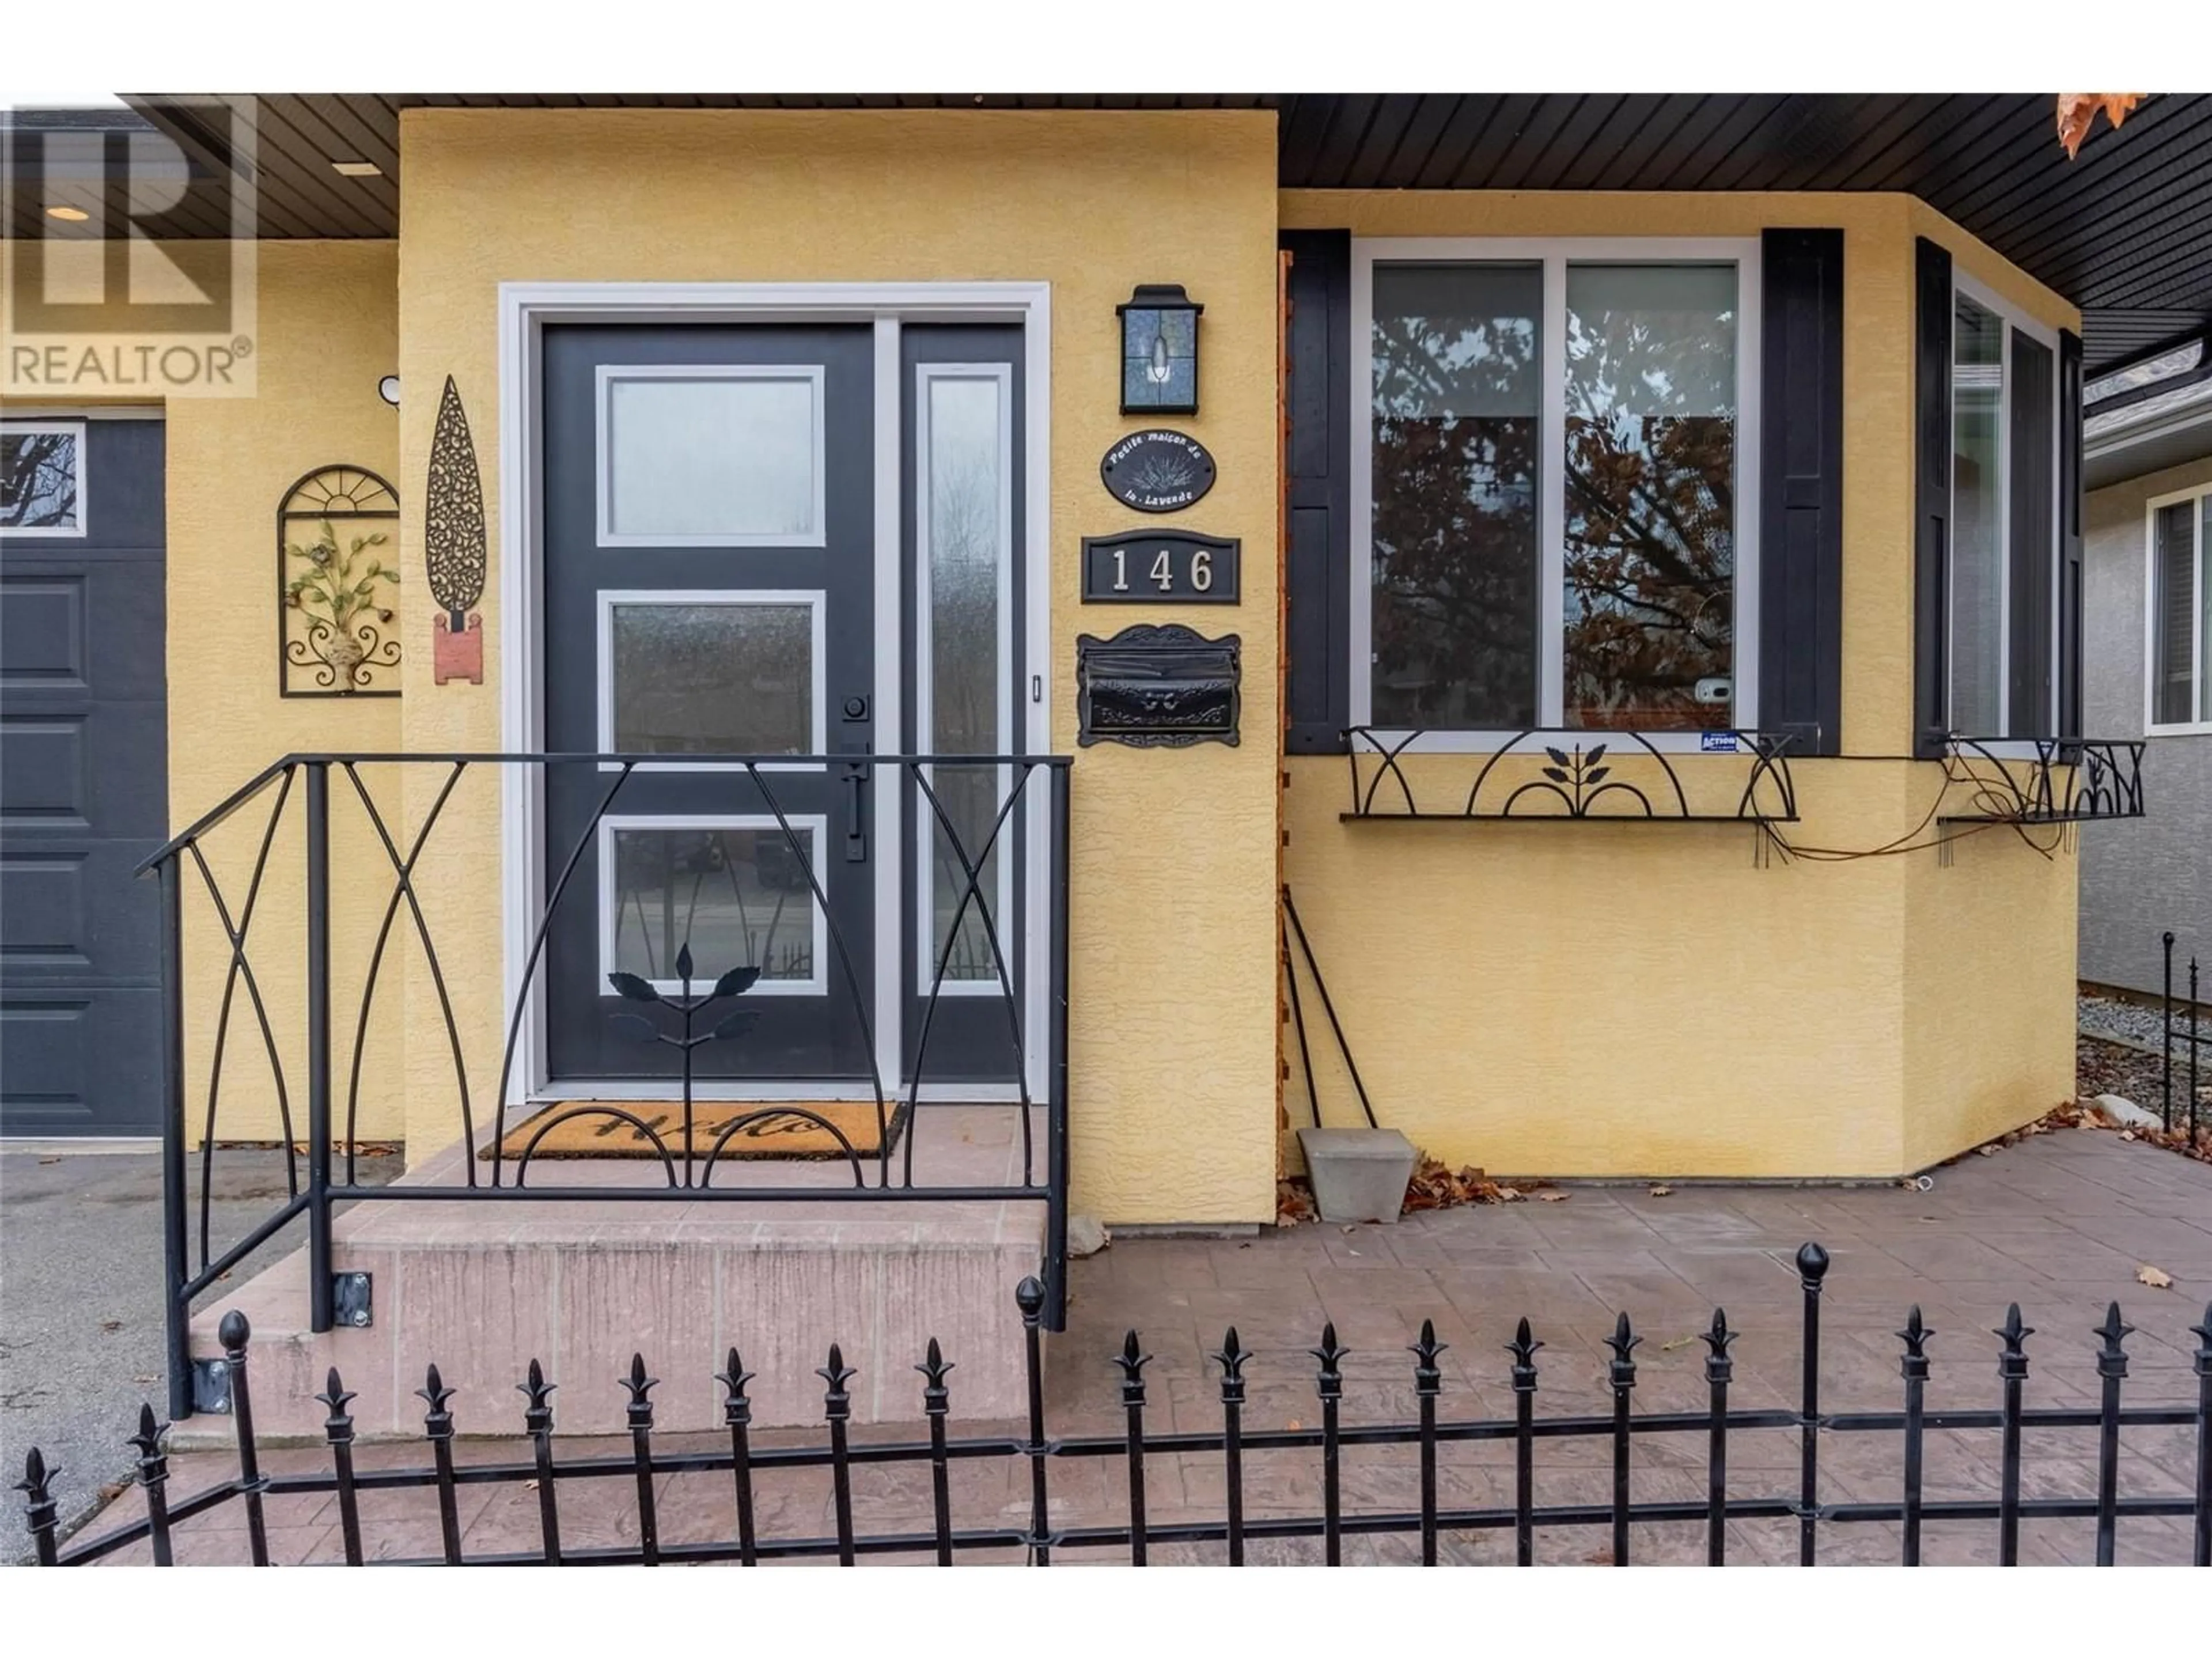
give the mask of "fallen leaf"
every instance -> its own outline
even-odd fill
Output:
[[[1496,1189],[1497,1198],[1502,1202],[1519,1201],[1523,1195],[1518,1188],[1510,1186],[1500,1185]]]
[[[1698,1340],[1695,1334],[1691,1334],[1660,1345],[1662,1352],[1670,1352],[1688,1346]]]
[[[1568,1191],[1556,1189],[1544,1189],[1537,1193],[1536,1196],[1540,1201],[1549,1202],[1558,1202],[1565,1201],[1571,1196]]]
[[[539,1481],[535,1478],[524,1482],[524,1490],[529,1492],[534,1492],[539,1489]]]
[[[2099,112],[2104,113],[2116,131],[2139,102],[2142,94],[2124,93],[2061,93],[2057,99],[2057,125],[2059,140],[2070,161],[2076,156]]]
[[[161,1378],[156,1374],[143,1374],[134,1376],[133,1381],[141,1384],[150,1384],[159,1382]]]
[[[112,1334],[124,1328],[124,1322],[118,1320],[109,1319],[100,1322],[100,1329],[104,1333]]]
[[[40,1158],[39,1162],[41,1165],[58,1164],[63,1159],[58,1156]]]
[[[1656,1198],[1662,1198],[1671,1194],[1672,1189],[1670,1185],[1664,1183],[1656,1183],[1649,1188],[1649,1195]]]
[[[130,1488],[127,1483],[110,1483],[100,1486],[97,1490],[97,1495],[102,1504],[112,1502]]]
[[[1295,1418],[1287,1420],[1285,1426],[1288,1431],[1296,1431],[1302,1430],[1303,1426],[1301,1420]]]
[[[2132,1129],[2121,1131],[2119,1137],[2123,1141],[2132,1141],[2136,1139],[2136,1134]]]
[[[1353,1234],[1358,1231],[1355,1225],[1342,1225],[1340,1231],[1346,1236]]]
[[[2148,1264],[2141,1264],[2136,1270],[2136,1278],[2137,1282],[2150,1288],[2163,1289],[2172,1288],[2173,1281],[2170,1275],[2156,1267]]]

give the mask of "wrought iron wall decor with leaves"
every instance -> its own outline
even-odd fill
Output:
[[[425,561],[429,589],[440,613],[433,618],[434,682],[439,684],[463,678],[477,686],[483,684],[482,617],[473,610],[482,598],[487,568],[485,518],[480,475],[466,416],[453,378],[446,378],[433,439],[426,492]]]
[[[399,572],[389,551],[399,516],[399,501],[389,483],[369,469],[343,464],[319,467],[297,480],[280,500],[276,528],[279,614],[280,693],[285,696],[397,696],[401,646],[394,627]]]

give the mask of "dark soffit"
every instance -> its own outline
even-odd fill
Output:
[[[2051,94],[908,94],[904,95],[265,94],[258,98],[261,234],[273,238],[392,237],[398,226],[399,112],[410,106],[568,107],[1276,109],[1279,179],[1293,188],[1901,191],[1918,196],[2084,310],[2089,367],[2108,365],[2212,319],[2212,95],[2168,94],[2149,99],[2119,131],[2100,129],[2070,162],[2055,140]],[[129,104],[192,150],[198,134],[175,94],[138,94]],[[380,176],[345,179],[331,171],[335,160],[374,161]]]

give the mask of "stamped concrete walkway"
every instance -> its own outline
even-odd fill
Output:
[[[1524,1313],[1540,1340],[1539,1416],[1608,1410],[1603,1340],[1625,1310],[1643,1337],[1635,1400],[1639,1412],[1704,1408],[1704,1331],[1717,1304],[1736,1332],[1732,1406],[1796,1407],[1802,1300],[1793,1257],[1801,1242],[1820,1240],[1833,1257],[1823,1298],[1822,1407],[1893,1410],[1900,1401],[1896,1331],[1913,1304],[1934,1329],[1929,1409],[1996,1405],[1995,1327],[2015,1299],[2032,1326],[2030,1407],[2094,1402],[2097,1388],[2091,1329],[2115,1300],[2131,1325],[2128,1403],[2194,1404],[2193,1334],[2212,1296],[2212,1168],[2100,1132],[2066,1130],[1937,1171],[1933,1189],[1680,1187],[1662,1198],[1637,1188],[1571,1187],[1566,1200],[1426,1213],[1392,1227],[1310,1224],[1248,1240],[1128,1239],[1074,1267],[1070,1332],[1051,1343],[1049,1420],[1055,1435],[1118,1431],[1121,1419],[1112,1353],[1133,1325],[1151,1354],[1148,1430],[1218,1428],[1219,1369],[1208,1358],[1231,1322],[1249,1350],[1249,1427],[1316,1426],[1311,1348],[1328,1319],[1347,1346],[1345,1424],[1411,1418],[1414,1407],[1407,1343],[1425,1316],[1444,1343],[1442,1418],[1510,1417],[1506,1341]],[[1820,1492],[1828,1502],[1893,1500],[1899,1489],[1896,1436],[1824,1434]],[[2196,1475],[2193,1431],[2182,1426],[2125,1431],[2119,1484],[2123,1494],[2185,1496]],[[1225,1494],[1218,1455],[1153,1456],[1147,1474],[1152,1522],[1218,1518]],[[1027,1466],[994,1457],[955,1464],[952,1502],[961,1526],[1025,1524]],[[464,1550],[472,1553],[537,1547],[537,1497],[518,1487],[463,1487]],[[1929,1434],[1927,1498],[1990,1497],[1997,1488],[1995,1431],[1937,1431]],[[1119,1459],[1054,1462],[1051,1514],[1059,1525],[1118,1523],[1127,1490]],[[728,1538],[735,1528],[727,1476],[674,1474],[659,1480],[662,1539]],[[927,1529],[930,1510],[926,1467],[860,1468],[854,1482],[860,1529]],[[2026,1496],[2094,1496],[2094,1431],[2068,1429],[2027,1436]],[[1540,1440],[1535,1502],[1604,1504],[1611,1493],[1606,1442]],[[1318,1457],[1304,1450],[1247,1456],[1248,1516],[1318,1513]],[[820,1536],[831,1531],[825,1473],[779,1470],[760,1479],[763,1536]],[[635,1540],[635,1491],[626,1479],[562,1486],[563,1533],[573,1545]],[[1697,1433],[1638,1437],[1637,1500],[1703,1498],[1705,1440]],[[1730,1495],[1794,1496],[1799,1452],[1794,1431],[1746,1431],[1729,1437]],[[1510,1505],[1511,1446],[1492,1442],[1442,1449],[1439,1497],[1445,1505]],[[437,1551],[433,1494],[416,1489],[363,1500],[373,1553],[411,1557]],[[1412,1448],[1353,1448],[1344,1454],[1346,1510],[1413,1506]],[[339,1550],[331,1499],[305,1496],[271,1503],[271,1543],[279,1561],[332,1560]],[[2151,1516],[2120,1523],[2121,1562],[2185,1562],[2188,1522]],[[2091,1521],[2025,1522],[2022,1559],[2054,1565],[2092,1559]],[[1875,1522],[1823,1527],[1823,1562],[1896,1561],[1897,1528]],[[1930,1563],[1994,1561],[1995,1523],[1929,1522],[1924,1545]],[[1794,1521],[1730,1522],[1731,1560],[1793,1561]],[[1632,1553],[1640,1562],[1702,1560],[1701,1523],[1639,1525]],[[1540,1532],[1540,1563],[1607,1559],[1601,1527]],[[178,1538],[184,1563],[242,1559],[242,1534],[197,1523]],[[1509,1561],[1509,1531],[1445,1534],[1446,1561]],[[228,1475],[227,1460],[204,1453],[173,1460],[178,1495]],[[1349,1561],[1407,1561],[1413,1539],[1348,1540]],[[1317,1540],[1253,1544],[1255,1563],[1318,1560]],[[1220,1545],[1154,1547],[1154,1561],[1219,1561]],[[364,1463],[421,1462],[416,1445],[364,1448]],[[462,1443],[469,1461],[514,1456],[514,1442]],[[848,1364],[904,1369],[917,1356],[848,1354]],[[322,1467],[318,1451],[277,1451],[272,1467]],[[2144,1265],[2171,1277],[2170,1290],[2138,1283]],[[235,1505],[209,1518],[237,1526]],[[686,1357],[656,1356],[662,1375]]]

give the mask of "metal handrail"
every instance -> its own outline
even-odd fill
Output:
[[[362,1198],[772,1201],[1028,1200],[1046,1205],[1048,1325],[1063,1320],[1068,1162],[1066,1089],[1069,757],[1044,755],[749,755],[494,751],[292,752],[267,766],[143,862],[163,884],[164,1190],[173,1413],[190,1412],[185,1340],[191,1300],[299,1216],[307,1221],[312,1330],[332,1328],[331,1219],[335,1206]],[[647,768],[722,777],[774,814],[787,858],[820,915],[850,1018],[856,1021],[875,1103],[877,1145],[868,1154],[819,1115],[854,1176],[846,1188],[714,1184],[731,1132],[702,1153],[694,1127],[691,1048],[732,1031],[692,1032],[691,1019],[707,1003],[750,989],[750,981],[694,999],[684,951],[684,994],[672,1000],[641,980],[617,994],[653,1001],[684,1019],[681,1151],[653,1126],[603,1105],[580,1109],[624,1116],[661,1158],[667,1188],[527,1185],[526,1172],[550,1119],[519,1152],[507,1150],[517,1047],[541,979],[556,908],[624,787]],[[462,778],[474,769],[586,768],[607,782],[564,862],[549,860],[549,885],[507,1008],[485,1174],[481,1175],[468,1059],[417,876],[419,862]],[[789,790],[794,769],[911,777],[922,805],[915,827],[933,826],[938,866],[958,891],[947,942],[918,991],[926,1004],[905,1079],[885,1079],[878,1060],[872,998],[816,867],[828,847],[794,825],[777,792]],[[448,1042],[465,1148],[462,1178],[453,1185],[395,1189],[358,1185],[356,1121],[374,1003],[395,928],[410,928],[426,960]],[[930,1032],[955,952],[973,921],[982,933],[975,962],[988,966],[1006,1017],[1020,1121],[1019,1182],[937,1187],[916,1179],[913,1162]],[[212,1168],[234,1010],[249,1008],[274,1087],[284,1141],[288,1202],[217,1257],[210,1236]],[[391,882],[362,984],[341,1117],[331,993],[332,769],[344,775]],[[256,928],[271,854],[295,799],[301,801],[306,869],[306,1078],[297,1089],[256,964]],[[185,1169],[188,1093],[184,1066],[183,891],[188,879],[203,887],[228,951],[201,1122],[198,1273],[191,1270]],[[1019,811],[1045,814],[1049,947],[1017,971],[994,916],[992,860],[1027,855],[1000,848]],[[228,894],[202,842],[275,786],[243,891]],[[386,764],[445,769],[428,811],[410,829],[380,805],[362,769]],[[958,823],[931,778],[958,769],[993,773],[1003,793],[987,828]],[[1025,1030],[1025,1005],[1042,974],[1045,1031]],[[1046,1108],[1042,1169],[1033,1139],[1032,1109]],[[1042,1059],[1043,1100],[1030,1091],[1031,1060]],[[762,1114],[807,1116],[804,1107],[763,1104]],[[341,1120],[346,1151],[342,1171],[332,1162]],[[304,1138],[292,1117],[295,1098],[305,1101]]]

